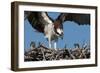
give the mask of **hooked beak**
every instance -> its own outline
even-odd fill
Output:
[[[64,36],[63,31],[60,36],[61,38],[62,40],[63,38],[63,34]]]

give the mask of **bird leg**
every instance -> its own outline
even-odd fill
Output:
[[[57,42],[55,40],[54,44],[54,48],[56,51],[57,47]]]
[[[49,48],[51,48],[51,38],[50,37],[48,38],[49,44]]]

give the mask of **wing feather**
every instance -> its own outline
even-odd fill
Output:
[[[25,13],[23,14],[30,14],[25,18],[27,18],[29,22],[32,26],[33,28],[40,32],[44,33],[44,29],[45,25],[47,25],[51,23],[52,23],[52,22],[49,17],[47,13],[45,12],[35,12],[25,11]],[[29,12],[30,13],[28,13],[28,12]],[[24,17],[25,17],[26,16],[24,16]]]
[[[83,24],[88,25],[86,24],[90,25],[90,14],[82,14],[70,13],[61,13],[58,18],[60,20],[63,22],[68,21],[72,21],[78,23],[80,25],[85,25]]]

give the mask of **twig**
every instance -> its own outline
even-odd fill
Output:
[[[46,61],[45,54],[44,56],[44,52],[41,47],[41,51],[43,55],[43,60]]]

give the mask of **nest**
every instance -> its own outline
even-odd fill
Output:
[[[71,59],[69,60],[74,59],[86,59],[90,58],[90,48],[84,48],[86,49],[82,48],[68,49],[62,49],[58,50],[60,49],[57,50],[48,48],[42,45],[38,46],[37,48],[33,47],[33,49],[28,50],[30,51],[25,52],[24,57],[24,61],[43,61],[58,60],[62,60],[60,59],[66,60],[68,60]]]

